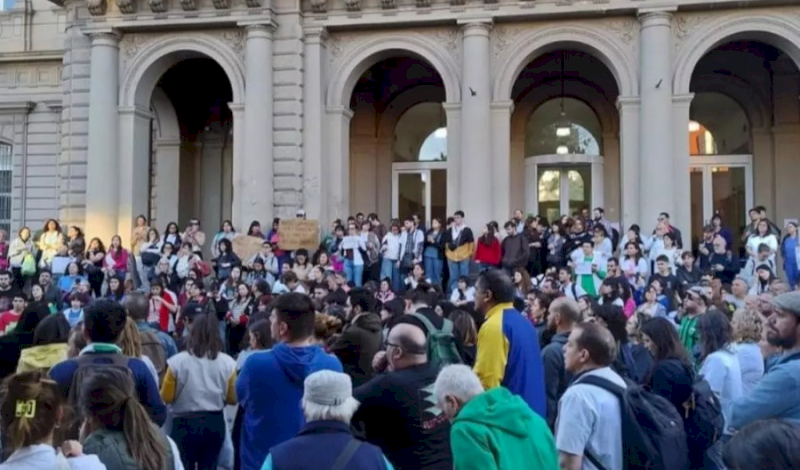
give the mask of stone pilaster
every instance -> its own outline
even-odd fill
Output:
[[[307,217],[311,219],[328,219],[323,213],[325,207],[324,202],[324,196],[327,192],[327,159],[323,158],[323,86],[322,57],[324,49],[324,44],[327,34],[324,28],[319,27],[305,29],[304,34],[303,107],[303,206],[307,213]]]
[[[660,212],[673,213],[675,208],[675,191],[673,183],[674,174],[673,155],[671,70],[671,13],[663,11],[653,11],[640,14],[639,19],[641,25],[640,44],[640,93],[641,99],[639,135],[640,139],[640,208],[639,221],[645,231],[654,224]],[[686,226],[680,229],[687,230]]]
[[[633,223],[640,224],[640,188],[639,184],[640,174],[639,135],[640,113],[640,98],[636,96],[618,97],[617,106],[619,111],[620,127],[620,156],[619,160],[621,193],[620,197],[621,207],[620,222],[626,228]]]
[[[494,212],[492,187],[497,169],[493,168],[491,138],[491,94],[490,33],[491,25],[490,21],[468,21],[463,26],[462,80],[461,135],[461,163],[460,167],[461,187],[460,209],[465,211],[468,224],[478,228],[498,216]],[[504,185],[508,186],[507,178]]]
[[[117,145],[118,127],[119,53],[119,35],[110,30],[91,34],[91,51],[88,129],[88,149],[86,177],[86,206],[85,225],[88,237],[99,237],[103,240],[110,240],[112,236],[118,233],[119,202],[118,193],[120,181],[119,149]],[[147,185],[147,180],[138,183]],[[123,234],[129,236],[130,232]]]
[[[690,118],[690,107],[694,94],[685,94],[673,96],[673,123],[672,127],[673,133],[673,179],[675,214],[671,214],[671,223],[682,230],[684,248],[689,247],[692,220],[691,213],[690,155],[688,126]]]
[[[494,200],[493,209],[495,217],[505,218],[511,214],[511,154],[510,150],[511,140],[511,118],[514,107],[514,102],[510,100],[492,102],[491,107],[492,135],[492,183]]]
[[[244,139],[244,151],[240,174],[242,183],[239,187],[234,188],[234,198],[240,208],[239,217],[243,224],[247,224],[254,219],[268,224],[273,216],[274,185],[273,172],[273,89],[272,42],[275,25],[269,24],[245,24],[246,38],[245,50],[246,84],[244,119],[245,132]]]

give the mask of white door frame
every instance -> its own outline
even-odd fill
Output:
[[[704,225],[708,224],[714,215],[714,210],[712,170],[715,167],[727,167],[744,168],[745,172],[745,203],[746,207],[750,208],[754,206],[753,189],[753,180],[752,155],[726,155],[690,156],[690,168],[698,168],[702,170],[703,202],[703,220]],[[746,224],[750,222],[747,219],[747,213],[745,213],[745,218],[737,223]],[[725,221],[729,224],[733,224],[735,222]]]
[[[420,215],[426,223],[431,220],[431,170],[447,170],[448,166],[447,162],[401,162],[392,164],[392,218],[399,218],[399,176],[402,174],[421,174],[426,183],[425,190],[425,207],[426,213]]]
[[[604,207],[604,185],[603,181],[604,167],[603,157],[599,155],[567,154],[551,154],[527,157],[525,161],[525,198],[527,213],[538,213],[538,175],[540,166],[567,169],[571,166],[584,165],[590,165],[591,181],[590,207]],[[568,194],[569,184],[567,177],[567,172],[562,172],[560,184],[560,214],[567,214],[569,210],[569,198]]]

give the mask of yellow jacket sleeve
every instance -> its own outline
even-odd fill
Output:
[[[236,370],[234,371],[228,381],[227,387],[226,400],[226,404],[231,405],[236,405],[237,403],[236,391],[235,387],[237,376]]]
[[[176,397],[177,381],[175,376],[172,370],[168,368],[160,388],[160,394],[163,400],[167,404],[173,403]]]
[[[509,343],[502,330],[502,314],[496,314],[489,319],[481,328],[478,335],[477,348],[477,356],[474,368],[474,371],[479,378],[485,390],[488,390],[500,386],[502,382],[508,360]]]

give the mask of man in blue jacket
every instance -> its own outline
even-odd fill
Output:
[[[160,396],[157,382],[145,363],[141,359],[124,356],[116,343],[126,324],[127,316],[125,308],[113,299],[98,299],[84,308],[84,317],[83,334],[88,345],[80,353],[78,357],[66,360],[53,367],[49,373],[50,377],[58,383],[65,397],[72,402],[77,400],[78,390],[72,390],[73,385],[78,383],[94,369],[101,367],[127,367],[136,385],[137,396],[140,402],[148,411],[153,421],[160,427],[166,420],[166,407]]]
[[[271,448],[295,436],[306,423],[300,404],[303,394],[305,377],[322,369],[342,372],[342,365],[336,357],[328,354],[313,342],[315,309],[309,296],[299,293],[286,293],[277,298],[270,316],[272,338],[278,343],[272,350],[254,353],[247,358],[237,378],[236,387],[237,399],[244,412],[240,449],[240,470],[260,470]]]
[[[779,295],[772,300],[773,312],[765,327],[767,340],[771,345],[781,347],[784,352],[777,362],[757,384],[750,393],[742,396],[730,403],[730,421],[729,426],[738,430],[755,421],[771,419],[783,419],[800,425],[800,291],[793,291]]]

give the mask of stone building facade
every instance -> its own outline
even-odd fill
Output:
[[[418,213],[428,220],[462,209],[473,226],[504,218],[516,208],[553,217],[585,207],[605,206],[608,219],[649,229],[661,211],[670,213],[674,224],[694,234],[716,213],[734,228],[744,224],[750,206],[763,204],[778,223],[798,216],[795,201],[800,173],[800,7],[766,2],[714,2],[714,8],[685,0],[649,1],[487,0],[65,0],[18,0],[12,9],[0,12],[0,225],[15,231],[25,224],[36,228],[48,216],[87,228],[89,236],[127,235],[137,214],[149,214],[158,228],[199,216],[210,232],[227,217],[242,231],[251,221],[290,216],[300,207],[325,223],[356,212],[376,212],[384,219]]]

